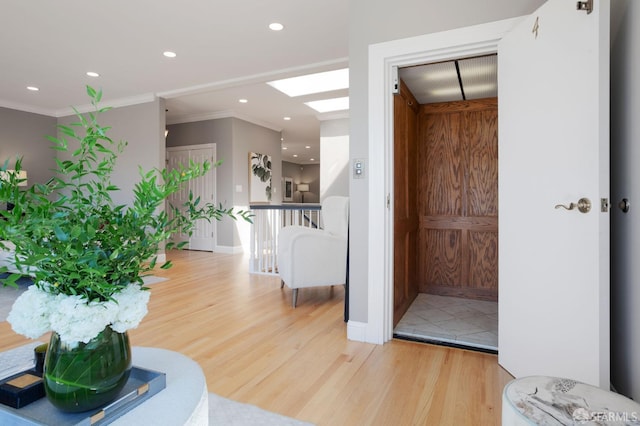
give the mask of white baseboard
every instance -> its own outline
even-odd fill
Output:
[[[239,254],[244,252],[243,248],[240,244],[240,246],[224,246],[216,245],[214,249],[215,254],[216,253],[231,254]]]
[[[363,342],[366,342],[366,331],[368,326],[367,323],[360,322],[349,320],[347,324],[347,336],[348,340]]]

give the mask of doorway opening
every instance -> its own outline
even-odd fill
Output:
[[[400,88],[394,98],[394,290],[393,337],[475,349],[496,353],[498,348],[498,154],[497,56],[492,54],[400,68],[398,73]]]

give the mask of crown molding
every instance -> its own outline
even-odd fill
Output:
[[[156,93],[160,97],[168,99],[184,96],[197,94],[233,87],[250,84],[263,83],[274,79],[278,79],[296,76],[302,73],[317,72],[334,69],[338,65],[342,65],[348,68],[348,57],[333,60],[315,63],[302,66],[282,69],[265,73],[257,74],[215,82],[178,89],[161,92]]]
[[[47,116],[51,117],[55,117],[55,110],[53,109],[40,108],[29,105],[17,103],[1,99],[0,100],[0,107],[15,110]]]
[[[117,108],[135,105],[152,102],[156,100],[157,96],[152,93],[143,94],[135,96],[104,101],[100,101],[100,108]],[[77,107],[71,107],[55,110],[54,117],[64,117],[77,114],[75,112],[83,113],[95,111],[95,107],[90,104],[85,104]]]
[[[181,124],[186,123],[211,120],[227,118],[235,118],[272,130],[278,132],[282,132],[282,127],[275,126],[271,123],[251,117],[247,115],[241,114],[233,110],[224,110],[210,113],[191,114],[173,117],[172,119],[167,118],[167,125]]]
[[[330,112],[321,114],[316,116],[319,121],[326,121],[340,119],[348,119],[349,117],[349,110],[342,110],[344,111]]]

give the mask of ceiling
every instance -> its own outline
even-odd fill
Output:
[[[282,132],[284,160],[302,164],[319,162],[320,120],[348,117],[348,111],[320,114],[303,103],[310,100],[348,96],[348,89],[292,98],[267,85],[266,81],[348,67],[348,2],[341,0],[242,0],[232,1],[210,0],[188,0],[180,2],[149,0],[115,0],[103,1],[69,0],[54,2],[50,0],[3,0],[0,9],[0,106],[57,117],[72,114],[71,105],[83,109],[87,102],[84,86],[88,84],[104,90],[103,104],[117,106],[148,101],[158,96],[166,99],[167,124],[227,117],[237,117]],[[495,79],[495,70],[493,77],[466,77],[466,71],[482,69],[489,58],[459,60],[461,79],[455,74],[455,63],[451,62],[401,69],[400,74],[420,103],[458,99],[460,81],[467,87],[477,80]],[[449,84],[458,94],[435,98],[428,92]],[[282,22],[285,30],[274,32],[267,27],[272,22]],[[162,55],[166,51],[176,52],[177,56],[171,59]],[[100,73],[98,78],[87,77],[88,70]],[[27,90],[27,86],[39,87],[37,92]]]
[[[183,2],[148,0],[115,0],[103,1],[67,0],[55,2],[50,0],[3,0],[0,12],[0,106],[52,116],[69,115],[71,106],[83,107],[87,102],[84,86],[89,84],[104,91],[103,103],[117,106],[139,102],[158,96],[166,98],[167,124],[203,119],[235,116],[282,132],[284,143],[283,159],[300,163],[319,158],[319,120],[348,116],[346,112],[335,114],[320,114],[305,105],[304,101],[347,95],[347,90],[297,98],[290,98],[267,85],[266,81],[315,72],[344,68],[348,65],[348,2],[341,0],[242,0],[232,1],[210,0],[187,0]],[[281,22],[285,29],[276,33],[267,28],[271,22]],[[176,51],[176,59],[163,56],[163,51]],[[87,77],[88,70],[100,73],[98,78]],[[37,92],[26,90],[27,85],[39,87]],[[244,105],[237,102],[241,98],[249,100]]]
[[[420,104],[478,99],[497,96],[497,54],[484,56],[468,58],[451,61],[428,64],[403,68],[399,69],[399,76]]]

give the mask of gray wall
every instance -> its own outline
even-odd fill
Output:
[[[10,168],[14,168],[16,156],[23,157],[23,168],[28,172],[28,186],[37,183],[44,183],[50,179],[52,175],[51,171],[55,166],[55,151],[50,148],[51,144],[46,138],[47,134],[55,136],[57,131],[56,126],[57,122],[56,118],[52,117],[9,109],[0,107],[0,162],[4,163],[8,159],[10,163]]]
[[[638,121],[640,114],[640,83],[638,79],[640,68],[640,57],[637,53],[640,40],[640,2],[633,0],[612,0],[611,49],[611,198],[613,206],[611,212],[611,372],[613,386],[620,392],[640,402],[640,303],[640,286],[637,281],[640,276],[640,240],[638,230],[640,219],[640,173],[637,166],[640,155],[640,125]],[[631,199],[631,210],[625,214],[616,205],[623,198]]]
[[[166,139],[166,146],[170,147],[216,143],[216,160],[222,160],[222,164],[216,169],[216,180],[217,202],[227,206],[233,204],[233,186],[229,179],[233,171],[233,118],[228,118],[168,125],[169,132]],[[225,220],[217,225],[217,244],[224,246],[233,246],[234,234],[232,225]]]
[[[100,115],[98,120],[101,125],[112,127],[106,134],[116,142],[123,140],[128,142],[124,152],[118,159],[112,180],[121,190],[111,196],[116,204],[130,204],[133,197],[133,188],[140,178],[139,167],[145,172],[156,168],[164,168],[165,164],[164,133],[165,122],[164,103],[160,98],[154,101],[146,103],[112,109]],[[67,125],[78,121],[76,116],[59,117],[59,124]]]
[[[293,203],[302,203],[302,193],[296,190],[299,183],[308,183],[310,191],[304,194],[304,203],[319,203],[320,185],[320,165],[316,164],[308,164],[304,165],[283,161],[282,164],[282,175],[286,177],[291,177],[293,181]]]
[[[244,208],[248,206],[249,158],[249,152],[256,152],[271,155],[273,168],[272,181],[276,190],[272,197],[272,203],[279,204],[282,198],[281,186],[277,183],[281,182],[281,133],[235,118],[218,119],[176,124],[166,126],[169,131],[165,145],[169,147],[215,143],[217,159],[224,161],[217,169],[216,181],[217,185],[217,201],[226,206],[234,206],[238,208]],[[238,230],[238,223],[228,218],[223,218],[217,225],[217,245],[227,247],[238,247],[246,243],[246,238],[241,237],[244,231]],[[241,191],[237,191],[237,187],[241,187]]]
[[[350,158],[368,159],[368,46],[372,44],[452,29],[529,14],[542,4],[545,0],[487,0],[483,1],[457,0],[444,1],[436,0],[398,0],[391,3],[386,0],[351,0],[350,7],[349,58],[350,78]],[[358,220],[351,220],[350,231],[350,320],[367,322],[368,316],[367,308],[368,300],[368,179],[350,180],[350,217]],[[369,174],[376,171],[369,170]]]

